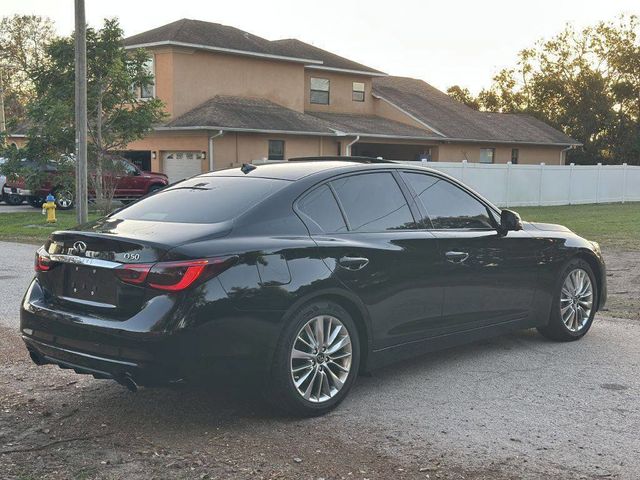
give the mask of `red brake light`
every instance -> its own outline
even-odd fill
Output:
[[[209,261],[207,260],[197,260],[193,261],[164,262],[154,265],[149,274],[148,283],[150,287],[162,290],[171,291],[179,291],[188,287],[199,278],[207,266]]]
[[[35,262],[34,266],[36,272],[41,272],[50,270],[51,266],[51,262],[49,258],[40,254],[39,252],[36,252],[35,257]]]
[[[137,284],[145,283],[152,288],[166,291],[175,292],[186,289],[199,279],[211,278],[221,273],[232,265],[238,257],[223,257],[219,258],[204,259],[170,262],[161,262],[154,264],[129,264],[119,267],[116,271],[119,278],[126,283]]]
[[[115,270],[116,275],[120,278],[123,282],[133,284],[141,284],[145,282],[147,276],[153,265],[154,264],[127,264],[120,267]]]

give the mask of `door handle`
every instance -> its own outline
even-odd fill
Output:
[[[365,267],[369,263],[369,259],[362,257],[356,257],[344,256],[338,260],[338,265],[347,270],[356,271],[361,269]]]
[[[450,251],[445,254],[447,261],[451,262],[452,263],[462,263],[468,259],[469,255],[467,252]]]

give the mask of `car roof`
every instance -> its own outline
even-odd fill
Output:
[[[372,163],[360,159],[352,160],[334,160],[333,158],[323,159],[316,157],[312,158],[264,164],[252,164],[254,168],[250,170],[246,168],[235,168],[215,171],[200,175],[201,177],[218,176],[233,176],[263,178],[270,178],[293,181],[316,174],[325,173],[332,175],[338,173],[354,171],[375,170],[390,168],[404,168],[409,169],[418,167],[422,170],[430,170],[423,167],[397,163],[376,161]]]

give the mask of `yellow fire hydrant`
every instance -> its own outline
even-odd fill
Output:
[[[56,215],[55,211],[56,211],[55,197],[50,193],[46,198],[46,202],[42,206],[42,215],[47,214],[47,220],[46,218],[47,223],[57,223]]]

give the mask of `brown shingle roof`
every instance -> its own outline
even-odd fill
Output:
[[[341,114],[321,112],[307,112],[307,114],[318,118],[326,122],[334,130],[351,135],[364,135],[414,138],[435,138],[439,136],[428,130],[414,127],[409,125],[377,116],[372,116],[348,114]]]
[[[273,48],[270,41],[233,27],[215,23],[189,19],[181,19],[163,26],[128,37],[124,41],[125,46],[145,44],[160,42],[177,42],[244,51],[266,54],[273,54]]]
[[[489,141],[540,144],[579,145],[578,142],[560,131],[529,115],[479,112],[457,101],[423,81],[404,77],[387,76],[374,78],[373,87],[374,94],[386,99],[447,138],[480,141]]]
[[[241,52],[282,57],[299,60],[310,65],[316,64],[325,67],[360,71],[375,74],[383,74],[376,70],[295,39],[287,39],[271,41],[236,28],[216,23],[187,19],[182,19],[163,26],[129,37],[124,40],[125,46],[143,45],[169,42],[194,45]]]
[[[232,96],[216,96],[173,120],[159,129],[188,129],[207,128],[234,131],[254,131],[287,132],[330,136],[339,135],[362,135],[415,138],[434,138],[439,137],[427,129],[422,129],[377,116],[325,113],[327,112],[307,112],[303,113],[289,109],[264,99]]]
[[[189,128],[200,127],[219,128],[224,130],[273,131],[332,135],[333,131],[321,120],[312,116],[286,108],[264,99],[230,96],[216,96],[166,124],[164,128]]]
[[[385,75],[380,71],[337,55],[328,51],[319,48],[296,39],[283,39],[270,42],[280,54],[286,56],[314,59],[323,61],[322,67],[326,67]]]

